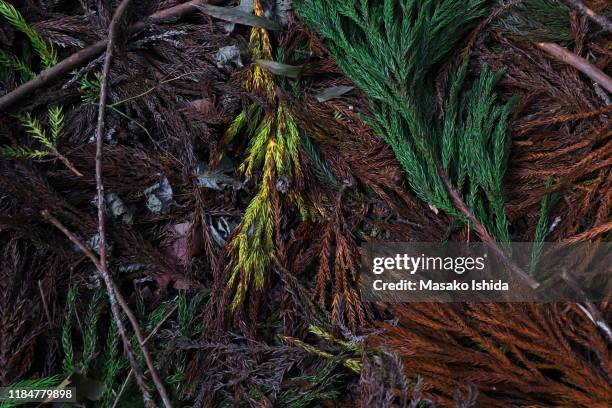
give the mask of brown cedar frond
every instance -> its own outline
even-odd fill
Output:
[[[384,345],[401,356],[407,377],[422,376],[425,381],[425,394],[444,406],[452,406],[453,394],[457,389],[464,389],[466,380],[475,384],[481,392],[477,400],[481,405],[494,407],[514,405],[543,406],[604,407],[612,403],[609,379],[612,372],[609,365],[610,351],[597,328],[579,311],[578,306],[570,304],[539,305],[535,304],[490,304],[468,303],[459,305],[412,304],[408,306],[390,306],[392,312],[399,320],[399,325],[383,324],[385,332],[373,340],[373,344]]]
[[[38,370],[51,361],[42,361],[36,350],[53,347],[54,339],[49,340],[44,337],[57,322],[58,317],[55,312],[55,305],[59,283],[59,267],[58,256],[48,249],[34,245],[32,241],[22,238],[20,234],[1,232],[0,237],[0,315],[0,325],[2,329],[0,333],[0,384],[5,386],[25,378],[27,373],[31,373],[32,367]],[[45,301],[41,300],[41,295],[45,295]],[[43,371],[38,371],[38,375],[44,375]],[[46,311],[42,304],[47,305]]]
[[[332,323],[338,327],[346,320],[353,332],[366,323],[366,313],[359,294],[356,288],[358,279],[358,267],[359,252],[354,238],[339,207],[333,221],[328,222],[325,226],[320,243],[319,266],[315,282],[314,295],[320,306],[325,309],[327,296],[327,286],[331,285],[331,299]]]

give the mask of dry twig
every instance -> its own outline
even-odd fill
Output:
[[[594,11],[585,5],[582,1],[578,0],[566,0],[566,2],[569,6],[577,11],[582,14],[585,15],[608,32],[612,33],[612,23],[609,19],[604,16],[598,14]]]
[[[124,325],[122,321],[118,306],[120,304],[125,313],[127,308],[133,316],[121,294],[117,291],[113,282],[105,266],[103,267],[98,257],[75,235],[71,232],[56,218],[46,210],[42,210],[41,215],[68,237],[70,241],[78,247],[92,262],[102,277],[106,286],[112,313],[125,349],[129,362],[135,376],[137,382],[143,394],[143,398],[147,407],[154,406],[152,399],[138,365],[134,352],[132,348]]]
[[[171,309],[144,340],[143,344],[146,344],[157,332],[161,327],[167,320],[178,308],[178,303],[171,308]],[[131,378],[134,373],[131,368],[119,391],[116,396],[115,400],[111,408],[116,408],[118,405],[125,389]]]
[[[98,197],[99,259],[100,271],[107,285],[110,297],[111,292],[116,292],[115,288],[107,268],[106,249],[105,213],[104,190],[102,175],[102,167],[103,153],[102,149],[106,107],[108,92],[108,77],[113,56],[113,52],[121,21],[132,0],[123,0],[119,5],[114,14],[110,25],[105,58],[101,78],[101,85],[97,128],[96,133],[96,181]],[[163,383],[156,370],[152,359],[146,347],[143,335],[136,319],[126,303],[117,297],[131,323],[143,354],[144,359],[156,388],[166,408],[171,408],[172,404]]]
[[[553,43],[537,43],[538,47],[557,59],[577,69],[599,84],[607,90],[607,91],[612,93],[612,79],[602,71],[585,59],[571,52],[565,48]]]
[[[467,219],[474,227],[475,231],[484,243],[495,252],[495,253],[506,265],[510,270],[528,284],[532,289],[536,289],[541,285],[510,260],[509,260],[504,251],[494,238],[490,234],[484,225],[477,219],[453,186],[446,173],[440,168],[439,173],[441,178],[452,200],[456,207]]]

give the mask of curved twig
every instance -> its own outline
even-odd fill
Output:
[[[538,47],[546,52],[560,61],[572,66],[605,88],[608,92],[612,93],[612,80],[609,76],[585,59],[573,53],[565,48],[553,43],[537,43]]]
[[[97,127],[96,132],[96,156],[95,160],[98,206],[99,257],[100,271],[108,287],[110,296],[111,292],[116,292],[107,268],[106,249],[106,243],[104,189],[102,174],[103,144],[103,136],[105,121],[106,104],[108,95],[108,77],[112,61],[115,42],[118,35],[121,22],[132,0],[123,0],[116,9],[110,25],[105,58],[101,78],[101,84]],[[118,302],[130,321],[136,336],[146,364],[154,384],[166,408],[172,408],[172,404],[164,385],[155,368],[151,356],[146,347],[143,335],[136,318],[124,299],[119,294],[115,293]]]

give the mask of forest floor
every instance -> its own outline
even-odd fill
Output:
[[[90,407],[496,407],[612,407],[612,303],[583,297],[580,302],[528,303],[398,303],[365,301],[359,285],[364,244],[375,242],[480,242],[503,254],[503,242],[609,243],[612,229],[612,3],[608,0],[246,0],[236,1],[122,0],[0,0],[0,386],[76,388],[79,406]],[[18,402],[0,401],[0,408],[20,406]]]

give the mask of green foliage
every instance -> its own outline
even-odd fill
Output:
[[[263,175],[258,192],[248,205],[242,221],[229,247],[238,255],[227,286],[237,289],[231,305],[232,311],[241,305],[250,287],[253,286],[256,291],[262,291],[275,251],[273,238],[274,232],[274,210],[272,200],[273,191],[277,177],[291,177],[301,172],[298,150],[300,140],[298,128],[288,108],[279,102],[275,111],[266,112],[258,106],[248,108],[259,120],[250,122],[246,129],[246,133],[250,138],[245,160],[238,169],[250,178],[256,170],[263,169]],[[232,138],[246,126],[246,114],[241,113],[236,118],[226,133],[226,140]],[[295,197],[301,210],[303,210],[299,198]]]
[[[98,102],[99,98],[100,91],[101,85],[101,75],[97,72],[91,80],[88,75],[87,75],[80,79],[79,84],[79,88],[81,93],[81,97],[84,102],[94,103]]]
[[[13,383],[7,386],[7,388],[16,389],[28,389],[47,388],[56,387],[60,384],[63,379],[62,375],[55,375],[53,376],[36,379],[29,379]],[[8,401],[0,402],[0,408],[11,408],[26,405],[29,403],[16,402]]]
[[[187,338],[191,338],[200,332],[200,327],[199,323],[196,323],[196,313],[199,309],[199,306],[204,299],[208,296],[208,292],[199,292],[190,299],[189,300],[185,291],[180,291],[178,299],[178,320],[180,329],[183,336]]]
[[[185,291],[180,291],[178,298],[178,307],[177,311],[179,328],[182,336],[189,339],[194,338],[197,334],[201,332],[201,324],[196,321],[196,313],[200,308],[202,301],[208,296],[209,292],[199,292],[189,299]],[[165,382],[173,387],[178,393],[184,376],[187,365],[187,357],[183,352],[173,358],[172,364],[172,368],[169,375],[165,377]]]
[[[5,17],[12,26],[26,35],[35,51],[36,51],[42,62],[43,67],[47,69],[57,64],[57,54],[53,47],[46,43],[40,34],[28,24],[19,11],[13,6],[4,0],[0,0],[0,14]]]
[[[66,157],[59,152],[57,148],[60,139],[64,128],[64,116],[62,108],[57,106],[53,106],[48,109],[47,115],[49,124],[48,131],[43,127],[40,121],[29,113],[18,117],[19,122],[26,130],[28,134],[42,145],[42,148],[38,149],[25,146],[0,145],[0,156],[10,157],[16,159],[39,159],[50,156],[60,159],[67,167],[74,171],[75,170]]]
[[[0,50],[0,67],[7,69],[18,72],[21,78],[21,82],[26,82],[31,79],[35,77],[35,73],[25,61],[2,50]]]
[[[102,305],[102,301],[105,295],[104,290],[99,287],[94,293],[89,305],[86,317],[83,335],[83,349],[80,367],[80,372],[86,375],[89,371],[91,363],[97,355],[97,349],[98,333],[97,329],[100,316],[103,309]]]
[[[300,136],[302,148],[303,148],[313,166],[315,173],[320,180],[321,181],[332,186],[338,187],[342,184],[331,171],[322,159],[320,154],[315,145],[307,135],[301,134]]]
[[[76,287],[77,286],[70,286],[67,296],[67,311],[64,318],[64,322],[62,328],[62,335],[61,339],[64,356],[63,365],[63,370],[65,375],[68,376],[74,371],[75,365],[74,349],[72,337],[72,321],[75,314],[74,307],[75,309],[76,298],[78,293]]]
[[[437,66],[447,58],[452,50],[478,19],[486,14],[485,0],[396,0],[374,1],[341,0],[332,2],[321,0],[307,0],[297,5],[297,11],[314,29],[325,37],[327,45],[345,74],[368,96],[373,116],[366,119],[391,147],[406,173],[411,187],[415,194],[435,209],[439,209],[459,218],[464,218],[454,206],[439,173],[441,164],[476,216],[502,241],[508,241],[507,222],[503,207],[502,180],[505,172],[509,145],[506,132],[507,119],[514,101],[499,105],[493,90],[501,74],[492,74],[486,66],[469,91],[460,97],[460,92],[466,81],[467,62],[462,65],[452,80],[442,119],[435,111],[434,82]]]
[[[119,391],[120,383],[119,374],[127,368],[129,364],[126,357],[123,356],[122,349],[119,345],[120,338],[115,321],[111,319],[104,355],[104,362],[102,370],[102,377],[104,385],[104,392],[102,398],[102,406],[111,406],[115,398],[115,393]]]
[[[471,89],[459,99],[458,92],[464,81],[467,69],[467,61],[458,70],[452,83],[449,97],[445,106],[445,114],[441,140],[442,160],[445,171],[455,180],[458,190],[464,193],[468,206],[472,208],[477,218],[502,242],[509,242],[508,224],[504,209],[503,179],[506,169],[510,146],[510,142],[506,130],[509,115],[516,101],[515,97],[502,106],[497,104],[494,88],[503,73],[493,74],[485,64],[478,80],[474,83]]]
[[[342,395],[341,389],[346,379],[346,375],[339,373],[338,366],[341,365],[342,357],[336,357],[329,359],[324,359],[314,373],[291,378],[288,381],[305,385],[299,388],[292,387],[282,391],[278,396],[275,405],[290,408],[304,408],[316,406],[324,401],[331,401],[338,400]]]
[[[561,196],[560,192],[556,191],[555,192],[546,194],[542,197],[540,204],[540,216],[537,223],[534,238],[534,244],[532,250],[530,266],[530,274],[533,275],[541,256],[545,240],[549,232],[549,213]],[[552,179],[549,178],[546,182],[545,187],[549,189],[552,185]]]
[[[0,156],[9,157],[19,159],[28,159],[26,158],[38,159],[46,157],[49,155],[49,152],[40,150],[36,150],[26,147],[20,146],[0,145]]]

